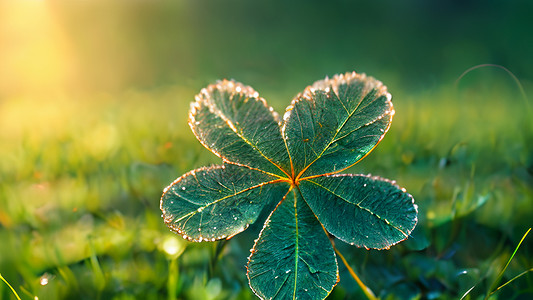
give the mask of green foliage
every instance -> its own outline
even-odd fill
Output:
[[[160,218],[159,203],[153,201],[176,174],[217,162],[217,157],[206,151],[187,130],[187,116],[175,113],[188,109],[189,104],[175,100],[192,98],[202,81],[180,86],[165,86],[148,90],[134,90],[110,95],[87,95],[75,101],[67,97],[48,98],[43,94],[43,108],[60,110],[50,115],[40,113],[31,98],[7,98],[3,100],[0,137],[0,272],[23,299],[154,299],[218,299],[250,300],[256,298],[249,287],[245,266],[250,247],[261,229],[259,221],[228,243],[191,243],[168,231]],[[364,283],[381,299],[457,299],[478,282],[469,299],[483,299],[527,229],[531,227],[533,190],[532,163],[533,127],[523,105],[511,105],[506,101],[511,95],[520,96],[512,82],[506,87],[489,80],[493,88],[482,91],[475,84],[476,75],[488,71],[480,69],[453,91],[453,79],[424,92],[395,87],[394,124],[374,152],[346,172],[383,174],[398,179],[416,197],[420,220],[410,238],[387,251],[367,250],[339,242],[335,244]],[[533,240],[528,236],[505,271],[501,283],[508,282],[532,267]],[[501,288],[490,299],[529,299],[533,290],[533,278],[530,271]],[[362,299],[363,294],[337,256],[340,281],[327,300]],[[7,285],[1,283],[0,299],[16,299]],[[285,93],[262,87],[271,99],[284,98]],[[95,256],[105,284],[102,291],[95,266]],[[48,285],[39,283],[48,277]],[[186,250],[181,252],[173,242]],[[110,141],[106,147],[100,143]]]
[[[274,111],[252,88],[233,81],[224,80],[201,91],[191,109],[189,125],[202,144],[224,160],[224,164],[192,171],[179,178],[166,188],[161,200],[161,208],[165,222],[169,227],[190,241],[213,241],[231,237],[243,231],[251,224],[255,223],[263,212],[271,212],[251,252],[247,267],[250,286],[258,296],[264,299],[277,299],[297,298],[324,299],[338,282],[338,271],[334,246],[329,240],[329,234],[347,243],[366,248],[385,249],[409,237],[417,222],[417,208],[411,195],[391,181],[377,177],[361,175],[339,174],[365,157],[381,140],[389,128],[394,112],[386,87],[376,80],[354,72],[315,82],[295,98],[287,109],[282,123]]]

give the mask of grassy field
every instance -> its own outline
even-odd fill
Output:
[[[185,299],[253,299],[247,285],[244,266],[249,249],[260,227],[254,227],[223,245],[215,243],[195,244],[187,242],[168,231],[161,220],[158,201],[163,187],[188,170],[220,161],[196,141],[186,124],[187,104],[172,99],[181,98],[192,99],[194,92],[183,86],[157,90],[130,92],[114,96],[105,95],[77,102],[66,99],[49,99],[45,110],[31,108],[34,102],[25,98],[3,101],[2,136],[1,162],[0,263],[2,273],[23,295],[45,299],[71,298],[102,299],[159,298],[173,294]],[[372,154],[351,170],[355,173],[371,173],[395,179],[412,193],[420,209],[420,221],[413,237],[388,251],[370,251],[338,245],[353,266],[372,289],[385,299],[407,298],[417,295],[441,298],[456,298],[480,280],[472,295],[484,294],[531,223],[533,188],[532,126],[525,104],[515,90],[517,105],[509,107],[501,99],[513,90],[502,87],[464,102],[469,89],[456,90],[452,87],[396,99],[396,113],[391,130]],[[507,280],[532,266],[532,242],[527,238],[504,275]],[[515,295],[531,295],[533,284],[530,276],[524,276],[502,290],[502,299]],[[348,273],[341,266],[341,282],[331,295],[331,299],[343,299],[344,295],[355,295],[359,292]],[[6,286],[1,286],[2,296],[8,300],[10,294]],[[172,254],[172,242],[180,248],[177,256]]]
[[[268,21],[277,10],[263,4],[258,22],[249,16],[223,22],[230,12],[252,10],[252,6],[225,8],[218,18],[214,11],[205,12],[206,23],[196,20],[208,4],[173,4],[163,1],[156,5],[90,5],[88,13],[101,13],[103,20],[91,34],[81,8],[67,5],[48,6],[57,25],[81,49],[69,50],[83,60],[74,76],[53,59],[49,76],[31,73],[35,65],[13,64],[0,72],[0,204],[0,273],[23,299],[235,299],[256,299],[247,284],[245,265],[249,251],[262,226],[257,224],[227,242],[191,243],[168,231],[162,220],[158,202],[164,187],[190,169],[221,162],[198,143],[187,124],[189,103],[204,85],[227,76],[254,86],[279,113],[309,83],[335,73],[356,70],[376,77],[389,86],[396,112],[390,132],[372,153],[349,171],[353,173],[371,173],[395,180],[413,195],[419,208],[419,222],[411,238],[386,251],[364,250],[337,242],[337,246],[362,279],[381,299],[458,299],[474,286],[467,299],[484,299],[533,220],[533,112],[531,71],[526,71],[533,61],[524,47],[514,47],[505,66],[516,71],[522,86],[501,68],[488,66],[474,70],[455,82],[463,71],[492,57],[492,48],[484,49],[489,33],[451,52],[454,64],[448,65],[430,50],[448,42],[444,36],[431,46],[419,41],[414,27],[406,27],[405,45],[396,55],[393,48],[372,53],[371,48],[346,49],[357,42],[340,41],[339,52],[329,52],[329,45],[344,35],[309,23],[284,31],[292,16],[301,21],[327,14],[327,21],[338,20],[330,29],[340,29],[350,20],[347,11],[320,8],[317,4],[301,10],[285,7],[292,15],[282,16],[277,26]],[[500,285],[533,267],[533,236],[527,236],[503,275]],[[499,290],[490,299],[530,299],[533,295],[533,275],[529,272]],[[344,266],[340,265],[340,282],[327,299],[363,299],[363,295]],[[383,46],[374,34],[381,34],[401,45],[385,27],[352,27],[366,33],[360,39]],[[97,47],[95,37],[109,26],[111,32],[103,41],[115,43],[111,49]],[[218,46],[224,38],[216,34],[218,26],[244,39],[231,39],[225,47]],[[0,299],[16,299],[8,286],[0,281]],[[513,17],[504,33],[531,23]],[[292,48],[293,32],[301,33],[303,46]],[[416,47],[429,53],[423,64],[412,50]],[[327,35],[324,43],[317,46],[308,38]],[[31,59],[43,63],[53,55],[43,50],[44,56]],[[477,20],[489,19],[493,10],[487,9]],[[13,51],[1,45],[3,53],[13,58]],[[166,65],[177,55],[176,69]],[[520,13],[520,6],[509,6],[508,11]],[[63,45],[37,43],[46,49]],[[131,52],[123,59],[113,62],[131,47]],[[367,4],[364,8],[376,13],[379,9]],[[483,47],[481,62],[474,53]],[[385,16],[392,15],[395,7],[392,3]],[[31,10],[17,6],[21,13]],[[0,42],[9,39],[0,34]]]

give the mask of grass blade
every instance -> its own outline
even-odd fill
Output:
[[[533,271],[533,268],[531,268],[527,270],[516,276],[499,287],[490,293],[489,296],[490,296],[495,293],[502,288],[513,281],[526,274],[529,272]]]
[[[513,253],[508,260],[505,266],[499,274],[497,278],[492,284],[489,289],[489,291],[484,299],[487,300],[491,294],[492,295],[495,292],[515,279],[516,277],[512,279],[503,285],[497,288],[496,287],[499,283],[504,273],[517,252],[522,243],[525,239],[528,234],[531,230],[531,228],[529,228],[523,236],[522,238],[516,247]],[[519,275],[518,277],[521,276],[531,270],[532,269],[530,269]]]
[[[1,274],[0,272],[0,279],[5,282],[7,286],[11,289],[12,292],[18,300],[22,300],[21,299],[18,295],[14,289],[8,282]]]

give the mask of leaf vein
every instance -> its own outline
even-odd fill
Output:
[[[374,212],[367,208],[360,205],[360,203],[356,203],[350,202],[346,199],[333,191],[316,182],[311,180],[306,180],[322,188],[330,193],[336,197],[350,204],[354,205],[360,209],[366,211],[372,215],[376,216],[379,220],[381,220],[387,224],[388,225],[397,230],[407,238],[409,235],[407,234],[401,229],[397,226],[392,223],[387,219]],[[387,242],[388,244],[388,239]]]

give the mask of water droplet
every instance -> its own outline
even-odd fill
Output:
[[[234,220],[237,220],[239,218],[235,217],[234,216]]]
[[[288,269],[290,270],[286,270],[285,272],[286,274],[290,272],[292,270]]]
[[[43,286],[47,285],[49,281],[48,275],[47,274],[43,274],[45,275],[41,276],[40,280],[40,284]]]
[[[216,226],[212,228],[214,229],[215,231],[217,227]]]
[[[181,190],[186,190],[186,187],[182,187]]]
[[[367,185],[366,182],[363,186],[364,187],[368,186]]]

